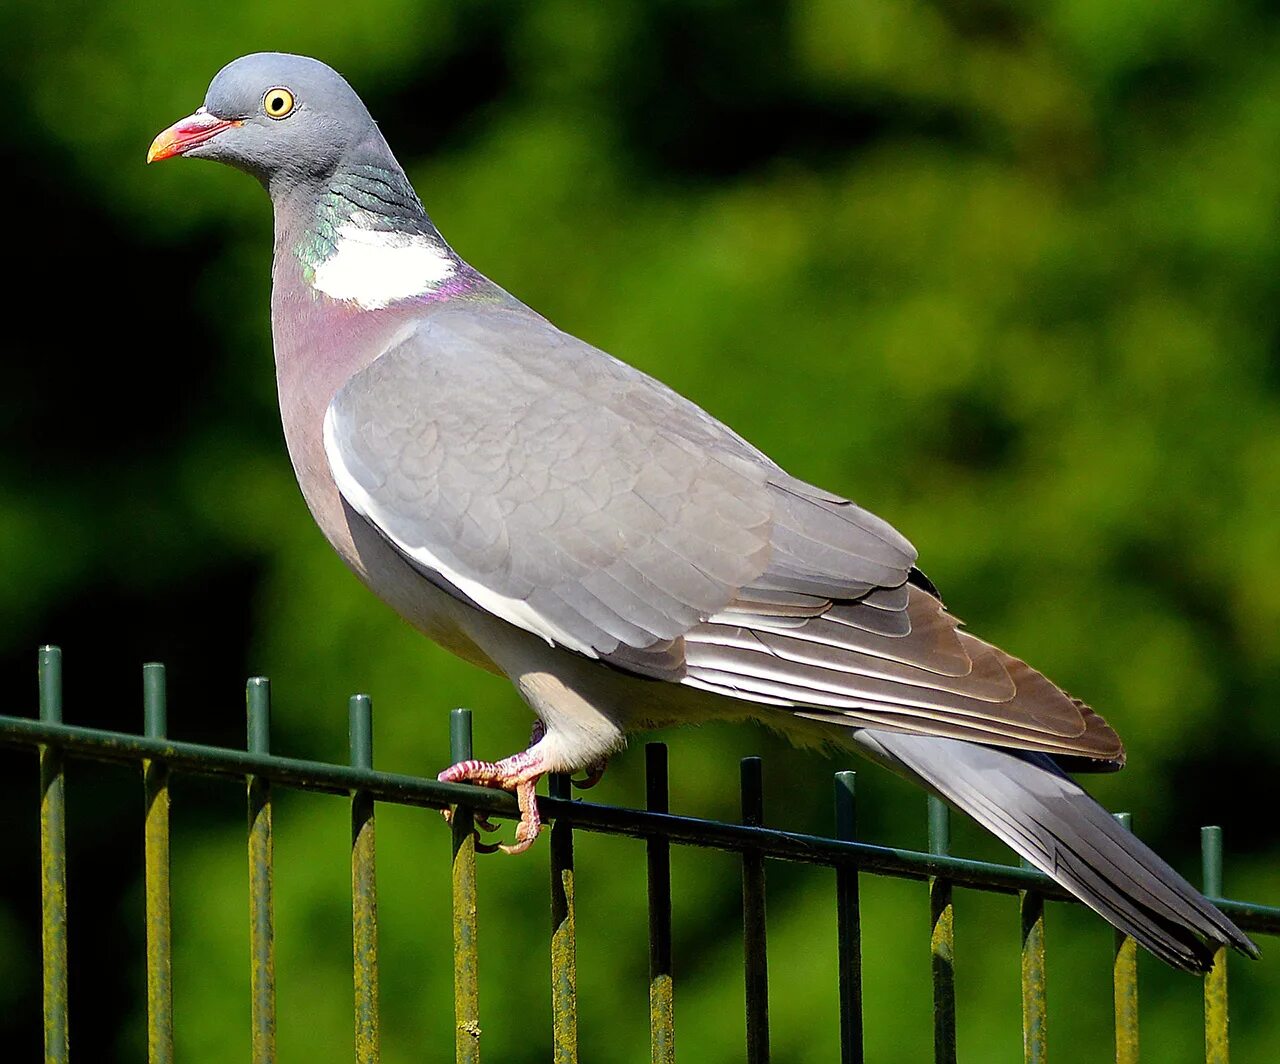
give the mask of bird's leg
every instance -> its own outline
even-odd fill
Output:
[[[523,852],[537,839],[541,826],[535,792],[536,783],[544,773],[542,756],[533,747],[497,762],[465,761],[453,765],[439,774],[438,779],[444,782],[465,782],[515,791],[521,814],[513,844],[498,847],[505,852],[512,854]]]
[[[583,780],[571,779],[570,781],[574,787],[585,790],[593,787],[599,783],[604,774],[608,764],[608,758],[604,758],[592,763],[585,768],[586,776]],[[545,727],[541,719],[535,719],[531,732],[530,747],[535,745],[545,736]]]

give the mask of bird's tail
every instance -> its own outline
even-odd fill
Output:
[[[865,754],[926,787],[974,819],[1114,925],[1171,965],[1190,971],[1207,971],[1217,945],[1227,944],[1253,957],[1259,956],[1255,944],[1181,876],[1086,793],[1047,755],[990,747],[947,738],[865,729],[853,734],[852,744]]]

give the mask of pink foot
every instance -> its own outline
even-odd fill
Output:
[[[465,782],[515,791],[521,815],[512,844],[498,846],[502,851],[511,854],[521,853],[532,845],[540,832],[541,822],[536,802],[535,785],[543,774],[541,757],[531,749],[494,763],[472,760],[457,763],[439,774],[438,779],[444,782]]]

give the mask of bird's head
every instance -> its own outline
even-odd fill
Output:
[[[280,175],[293,181],[325,179],[353,149],[372,138],[380,138],[373,121],[361,100],[341,75],[316,59],[281,53],[257,53],[234,60],[213,77],[202,107],[160,133],[149,148],[148,163],[179,155],[216,160],[253,174],[270,188]]]

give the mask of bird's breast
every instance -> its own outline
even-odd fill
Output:
[[[454,653],[492,670],[493,666],[465,632],[468,608],[427,581],[343,501],[329,465],[323,442],[324,416],[334,395],[350,378],[370,364],[409,323],[406,313],[392,308],[380,311],[361,311],[297,289],[282,291],[278,284],[271,305],[279,405],[288,453],[305,502],[326,539],[357,577],[409,622]]]

